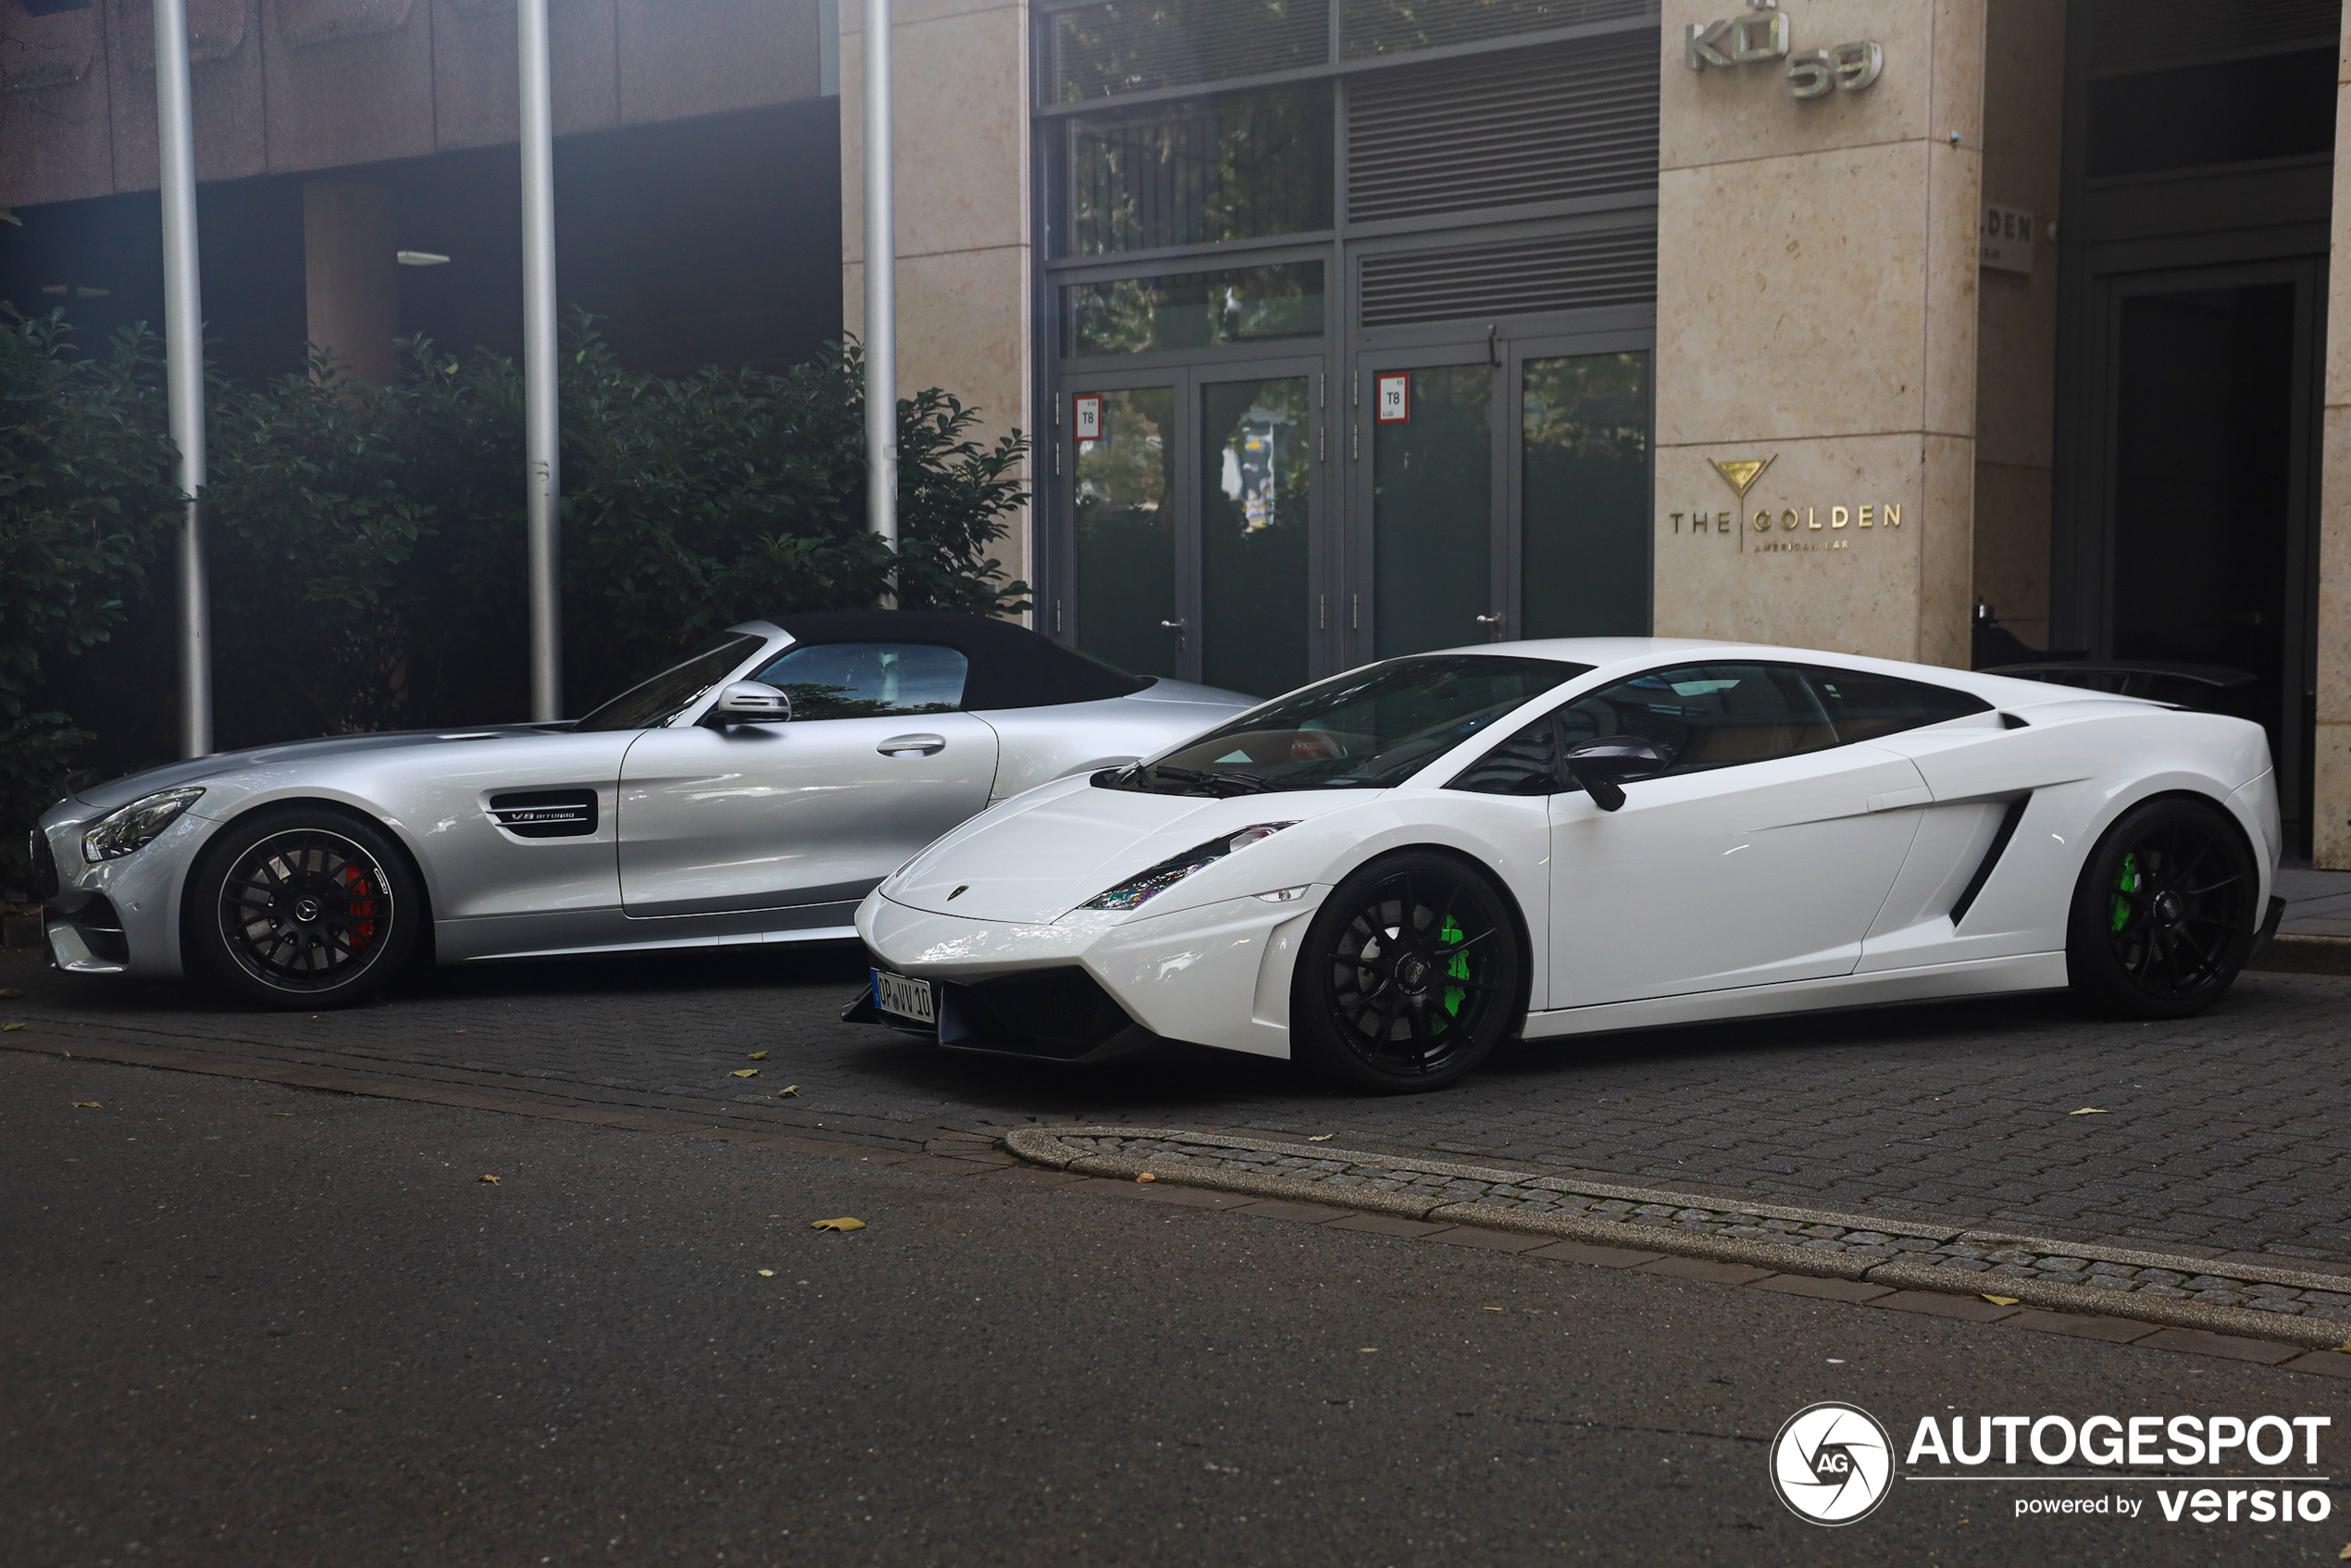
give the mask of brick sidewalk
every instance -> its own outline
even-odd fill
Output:
[[[1189,1061],[1076,1072],[943,1054],[877,1029],[840,1024],[836,1010],[863,976],[852,954],[767,952],[519,965],[442,974],[384,1004],[321,1016],[242,1013],[189,989],[58,977],[18,953],[0,961],[0,982],[29,994],[0,1005],[0,1020],[27,1022],[0,1044],[239,1066],[256,1075],[347,1086],[366,1079],[407,1098],[523,1099],[572,1114],[665,1114],[721,1126],[852,1139],[910,1153],[944,1131],[1070,1120],[1322,1136],[1376,1151],[1438,1152],[1948,1224],[2016,1224],[2061,1239],[2126,1239],[2212,1257],[2236,1252],[2351,1262],[2351,977],[2253,973],[2207,1017],[2177,1024],[2123,1024],[2089,1016],[2061,996],[1674,1030],[1516,1049],[1462,1085],[1438,1095],[1365,1101],[1320,1090],[1283,1064],[1202,1052]]]

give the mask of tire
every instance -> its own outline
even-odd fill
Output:
[[[220,983],[244,999],[267,1006],[316,1011],[347,1005],[378,991],[400,973],[426,916],[423,898],[405,857],[381,828],[359,816],[319,808],[295,806],[262,810],[230,824],[208,850],[190,886],[186,929],[193,956]]]
[[[2068,973],[2072,989],[2105,1010],[2136,1018],[2180,1018],[2204,1011],[2228,990],[2249,953],[2257,927],[2258,871],[2240,832],[2219,809],[2193,799],[2171,797],[2133,807],[2104,835],[2088,857],[2072,900],[2068,931]]]
[[[1376,860],[1343,880],[1316,914],[1300,951],[1291,987],[1292,1055],[1326,1082],[1359,1092],[1410,1093],[1443,1089],[1480,1064],[1520,1025],[1525,990],[1521,934],[1505,897],[1487,877],[1460,861],[1435,853],[1407,852]]]

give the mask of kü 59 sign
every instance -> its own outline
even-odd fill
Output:
[[[1685,62],[1692,69],[1730,68],[1785,60],[1783,91],[1791,98],[1809,99],[1869,89],[1882,73],[1884,56],[1881,44],[1872,41],[1851,41],[1819,49],[1794,52],[1790,19],[1773,0],[1749,0],[1747,13],[1706,23],[1692,23],[1686,28]]]

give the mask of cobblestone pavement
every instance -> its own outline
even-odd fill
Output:
[[[945,1054],[875,1028],[840,1024],[836,1010],[863,977],[852,952],[740,951],[721,954],[507,966],[439,974],[378,1005],[327,1015],[248,1014],[191,988],[60,977],[19,952],[0,957],[0,982],[27,995],[0,1004],[3,1045],[56,1051],[80,1042],[159,1047],[280,1067],[356,1070],[402,1088],[521,1092],[575,1106],[655,1109],[911,1149],[944,1130],[1071,1122],[1336,1138],[1355,1150],[1494,1159],[1564,1176],[1646,1179],[1735,1200],[1828,1207],[1955,1228],[1996,1224],[2065,1241],[2145,1246],[2217,1259],[2234,1253],[2351,1262],[2351,977],[2250,973],[2212,1014],[2178,1024],[2127,1024],[2093,1016],[2061,995],[1698,1027],[1514,1048],[1473,1079],[1440,1094],[1371,1101],[1324,1091],[1280,1064],[1202,1052],[1177,1061],[1079,1071]]]

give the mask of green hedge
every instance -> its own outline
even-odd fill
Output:
[[[528,714],[520,374],[511,360],[454,356],[422,341],[405,344],[407,373],[385,387],[343,379],[330,363],[259,387],[210,382],[206,506],[215,639],[216,743],[224,749],[305,735],[513,720]],[[627,371],[584,319],[573,323],[561,367],[566,708],[579,713],[719,627],[794,611],[875,605],[893,561],[865,528],[862,362],[854,344],[781,374],[715,369],[674,379]],[[23,829],[80,769],[112,773],[171,755],[177,673],[170,586],[179,509],[155,340],[130,331],[95,357],[77,355],[61,316],[0,320],[0,894],[23,880]],[[901,402],[900,604],[992,613],[1024,610],[1026,590],[990,554],[1021,501],[1022,437],[978,440],[978,413],[935,388]]]

